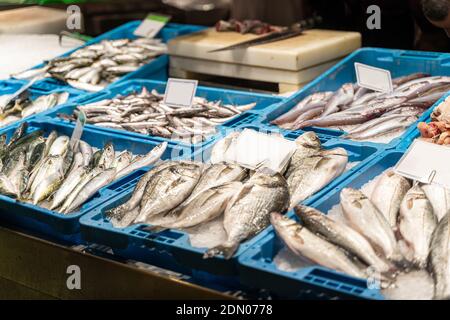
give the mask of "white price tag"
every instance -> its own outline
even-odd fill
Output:
[[[418,139],[416,139],[394,168],[394,172],[410,179],[429,184],[435,184],[450,189],[450,170],[448,169],[448,165],[450,158],[450,147],[445,147]]]
[[[296,146],[295,142],[285,139],[281,136],[277,135],[258,132],[250,129],[244,129],[235,142],[230,145],[225,153],[224,158],[225,161],[231,163],[236,163],[244,167],[254,170],[265,167],[269,168],[277,172],[282,172],[286,167],[293,153],[295,152]]]
[[[80,111],[78,114],[76,124],[70,140],[69,145],[73,151],[77,150],[79,142],[83,132],[87,117],[84,111]]]
[[[196,93],[198,82],[197,80],[179,79],[173,78],[169,78],[167,82],[164,98],[164,103],[169,106],[180,107],[191,107],[194,98]]]
[[[149,14],[141,23],[138,27],[134,32],[134,35],[144,37],[150,38],[154,38],[158,33],[167,23],[171,18],[172,17],[158,14]]]
[[[367,88],[376,91],[384,92],[388,93],[393,91],[393,88],[391,74],[389,70],[382,69],[359,63],[355,63],[355,69],[357,80],[357,84],[361,87]]]

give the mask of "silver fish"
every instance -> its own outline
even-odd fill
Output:
[[[341,205],[344,215],[349,222],[350,226],[363,235],[370,242],[377,253],[382,254],[388,259],[394,262],[399,262],[403,261],[403,257],[401,255],[393,232],[390,227],[389,223],[383,215],[361,191],[349,188],[344,188],[341,192],[340,197],[341,201]]]
[[[252,176],[233,197],[228,204],[224,214],[224,225],[227,235],[227,240],[219,246],[210,249],[205,252],[204,258],[209,258],[222,253],[226,259],[230,259],[238,248],[241,242],[257,234],[269,225],[269,213],[275,211],[282,212],[286,210],[289,204],[289,193],[286,181],[282,175],[267,168],[263,168]]]
[[[345,105],[353,101],[354,93],[354,85],[351,83],[346,83],[332,96],[325,107],[325,108],[321,116],[322,117],[328,116],[329,115],[338,111],[340,106]]]
[[[365,273],[351,260],[347,256],[345,252],[333,244],[318,236],[293,220],[286,217],[278,213],[274,212],[270,214],[270,221],[276,232],[290,250],[300,257],[316,264],[345,273],[351,276],[362,278],[366,277]]]
[[[338,148],[330,150],[324,150],[316,154],[311,155],[304,159],[302,163],[294,169],[287,179],[291,196],[290,208],[292,208],[318,191],[328,184],[334,179],[342,174],[344,171],[348,161],[348,156],[346,150],[342,148]]]
[[[68,206],[65,212],[69,213],[74,211],[86,202],[90,198],[99,190],[114,180],[114,177],[116,172],[114,168],[109,168],[97,175],[82,188],[78,193],[76,197],[72,203]]]
[[[450,214],[446,214],[440,221],[433,235],[430,247],[431,248],[429,256],[429,265],[433,275],[435,283],[435,292],[434,299],[450,299]]]
[[[164,153],[166,149],[168,144],[167,142],[163,142],[154,148],[148,153],[145,155],[140,157],[136,157],[128,166],[117,172],[115,179],[119,179],[138,169],[142,168],[146,166],[150,166],[158,161]]]
[[[411,187],[410,182],[405,178],[399,175],[395,174],[392,170],[388,170],[380,177],[370,197],[370,199],[377,209],[382,213],[393,229],[397,228],[397,218],[403,198]]]
[[[171,166],[157,173],[146,185],[141,203],[140,213],[134,222],[137,223],[145,223],[150,217],[166,213],[180,204],[189,196],[200,178],[201,172],[201,166],[195,163],[183,163],[177,166]]]
[[[82,180],[88,171],[87,167],[79,167],[70,173],[69,173],[67,177],[53,197],[52,203],[49,210],[53,210],[60,206],[68,197],[69,195],[76,187]]]
[[[368,265],[373,267],[379,272],[386,272],[392,269],[392,267],[388,262],[377,256],[377,255],[371,245],[363,236],[353,229],[344,224],[329,218],[322,213],[315,209],[303,206],[295,206],[295,212],[302,222],[310,231],[320,235],[330,242],[344,249],[359,258]]]
[[[405,254],[405,257],[411,262],[421,268],[425,268],[429,252],[432,235],[437,225],[438,221],[435,215],[431,204],[421,187],[415,184],[406,194],[401,204],[399,220],[398,226],[399,232],[407,245],[411,250],[411,254]]]
[[[425,193],[427,197],[430,201],[433,208],[434,213],[439,221],[449,212],[450,208],[450,190],[440,186],[433,184],[428,184],[420,186]]]

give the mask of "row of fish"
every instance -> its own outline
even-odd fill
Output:
[[[437,106],[433,111],[431,115],[431,122],[429,123],[421,122],[418,124],[418,128],[421,134],[422,139],[434,143],[441,145],[450,145],[450,97],[447,97],[444,101]]]
[[[210,221],[223,215],[223,226],[228,239],[219,246],[209,249],[205,254],[205,259],[222,253],[227,259],[232,256],[241,242],[252,237],[269,225],[269,214],[273,211],[284,212],[291,206],[309,197],[343,172],[348,158],[344,149],[322,150],[319,139],[313,132],[306,133],[296,140],[297,148],[285,173],[278,173],[268,168],[263,168],[251,171],[238,165],[217,161],[239,133],[234,132],[214,146],[211,157],[214,163],[208,164],[190,161],[166,161],[156,166],[143,176],[136,186],[129,200],[115,208],[108,210],[107,215],[114,226],[120,228],[142,223],[149,224],[148,231],[159,232],[165,229],[185,229]]]
[[[60,57],[51,60],[42,68],[29,70],[13,76],[18,79],[28,79],[39,75],[44,74],[65,82],[74,87],[82,90],[91,91],[98,91],[128,73],[135,71],[145,64],[149,63],[157,57],[167,52],[167,46],[160,39],[140,38],[132,40],[128,39],[106,40],[80,48],[72,53],[68,56]]]
[[[290,110],[272,121],[271,123],[289,130],[295,130],[307,127],[336,127],[346,132],[343,138],[362,141],[394,134],[403,131],[417,120],[423,112],[429,108],[450,89],[450,77],[444,76],[431,76],[421,73],[412,74],[393,79],[394,90],[389,93],[376,92],[352,83],[343,84],[335,93],[330,91],[313,93],[305,98]],[[341,127],[351,126],[350,130]]]
[[[116,155],[113,144],[108,142],[103,149],[97,150],[81,139],[75,147],[71,145],[69,137],[53,131],[45,138],[43,130],[38,130],[27,133],[28,126],[26,122],[17,128],[10,140],[6,143],[6,134],[0,135],[0,193],[24,201],[65,214],[73,212],[79,208],[100,189],[110,183],[127,175],[135,170],[157,162],[167,147],[167,143],[163,143],[151,150],[148,154],[135,156],[130,152],[125,150]]]
[[[216,126],[232,119],[243,112],[251,109],[257,104],[253,103],[239,106],[223,103],[219,101],[213,102],[201,97],[195,97],[190,108],[169,106],[163,103],[164,95],[154,90],[150,93],[144,86],[141,92],[113,98],[78,106],[71,116],[60,114],[59,116],[69,120],[75,120],[79,112],[83,111],[86,115],[87,123],[99,126],[122,130],[126,130],[142,134],[156,136],[171,139],[187,141],[193,144],[201,142],[216,132]]]
[[[68,100],[69,96],[68,92],[52,93],[48,95],[42,95],[32,101],[29,90],[26,90],[5,105],[1,101],[5,98],[9,98],[9,95],[1,96],[0,99],[0,127],[2,127],[30,116],[47,110],[64,103]]]
[[[297,255],[311,262],[360,278],[367,278],[371,269],[378,271],[383,285],[392,285],[398,275],[413,270],[427,270],[433,275],[435,283],[434,299],[450,299],[450,191],[434,185],[411,184],[409,180],[388,170],[378,180],[369,198],[360,190],[346,188],[341,191],[340,202],[344,220],[331,218],[315,209],[302,206],[294,207],[301,224],[276,212],[271,214],[271,221],[277,233],[291,251]]]

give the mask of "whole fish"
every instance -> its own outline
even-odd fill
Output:
[[[123,151],[115,158],[112,164],[112,167],[116,169],[117,173],[118,172],[127,167],[131,162],[133,157],[130,151]]]
[[[116,172],[114,168],[109,168],[98,174],[81,189],[74,200],[67,208],[65,212],[69,213],[74,211],[78,208],[99,191],[103,187],[113,181],[115,176]]]
[[[349,222],[350,226],[363,235],[371,244],[378,254],[383,254],[388,259],[394,262],[402,262],[403,258],[400,253],[394,234],[389,224],[389,223],[383,215],[361,191],[349,188],[344,188],[341,192],[340,197],[341,201],[341,205],[344,215]]]
[[[62,205],[58,210],[59,213],[65,214],[69,212],[68,209],[75,200],[82,189],[92,180],[103,171],[99,167],[95,167],[84,175],[77,185],[65,200]]]
[[[248,170],[235,164],[219,163],[218,164],[214,164],[205,169],[198,183],[194,189],[192,193],[191,197],[193,197],[199,193],[213,186],[235,181],[242,181],[247,174]]]
[[[290,219],[276,212],[270,213],[270,221],[277,234],[285,244],[293,253],[306,260],[337,271],[342,272],[355,277],[362,278],[366,277],[365,273],[348,257],[345,252],[333,244],[316,235],[305,227]]]
[[[243,183],[235,181],[204,189],[199,192],[187,202],[178,207],[170,212],[169,215],[174,216],[174,221],[170,223],[162,223],[161,226],[168,228],[186,228],[195,226],[201,223],[205,223],[214,219],[221,215],[224,211],[228,203],[234,195],[241,187]],[[155,224],[153,220],[151,224]]]
[[[350,103],[353,101],[354,95],[354,85],[351,83],[346,83],[331,97],[326,105],[321,117],[324,117],[336,112],[339,110],[339,107]]]
[[[49,210],[53,210],[59,207],[82,180],[88,171],[88,167],[78,167],[78,168],[69,173],[67,177],[55,194],[51,205]]]
[[[302,164],[295,168],[293,172],[288,176],[287,181],[291,197],[290,208],[292,208],[318,191],[328,184],[334,179],[342,174],[344,171],[348,161],[348,156],[346,150],[342,148],[338,148],[330,150],[323,150],[316,154],[309,156],[303,160]]]
[[[393,132],[397,132],[407,128],[412,124],[417,121],[418,118],[415,116],[402,116],[398,117],[392,117],[389,119],[385,119],[385,122],[379,124],[364,132],[356,133],[349,134],[345,136],[346,139],[363,140],[388,134]]]
[[[116,173],[116,180],[121,178],[136,170],[144,167],[149,166],[155,163],[159,160],[166,150],[168,143],[164,142],[155,147],[149,152],[145,155],[136,158],[132,160],[130,164],[122,169]]]
[[[312,208],[303,206],[295,206],[295,212],[305,226],[310,231],[320,235],[330,242],[344,249],[354,255],[379,272],[383,273],[392,269],[389,263],[384,260],[377,255],[369,242],[358,232],[344,224],[337,221],[332,220],[322,213]]]
[[[433,234],[430,247],[429,262],[429,266],[434,278],[435,284],[435,290],[434,299],[450,299],[450,214],[446,214],[440,221]]]
[[[176,166],[179,162],[171,161],[167,161],[154,167],[141,177],[136,186],[134,190],[130,199],[117,207],[111,209],[106,212],[106,216],[110,218],[111,223],[116,227],[122,228],[127,226],[131,224],[136,218],[139,213],[139,208],[141,200],[143,197],[145,189],[148,183],[156,173],[171,166]]]
[[[411,186],[410,182],[405,178],[399,175],[395,174],[392,170],[388,170],[380,177],[370,197],[370,199],[375,207],[382,213],[393,229],[397,228],[397,219],[402,201],[407,193]]]
[[[438,221],[433,211],[433,207],[420,186],[416,184],[406,194],[401,204],[398,228],[399,232],[406,243],[406,244],[411,251],[412,252],[404,255],[408,260],[418,267],[423,268],[426,266],[431,243],[432,235],[437,225]]]
[[[296,105],[286,113],[283,114],[271,122],[272,124],[281,125],[287,123],[293,122],[302,114],[318,107],[323,109],[330,98],[333,92],[320,92],[318,93],[314,93],[308,96],[302,100]]]
[[[263,168],[252,176],[240,189],[229,202],[225,210],[224,217],[224,227],[227,234],[227,240],[219,246],[210,249],[205,252],[204,258],[209,258],[222,253],[226,259],[231,258],[239,246],[241,242],[257,234],[269,225],[269,213],[275,211],[282,212],[286,210],[289,204],[289,193],[286,181],[282,175],[267,168]]]
[[[201,165],[194,163],[183,163],[177,166],[171,166],[155,174],[145,187],[144,194],[141,200],[141,205],[139,214],[134,223],[145,223],[150,217],[166,213],[180,204],[190,195],[201,176]]]
[[[115,152],[113,144],[111,142],[107,142],[109,143],[106,143],[102,151],[99,159],[97,165],[100,168],[105,170],[111,168],[113,164],[115,157]]]
[[[427,197],[430,201],[433,208],[434,213],[439,221],[449,212],[450,208],[450,190],[440,186],[433,184],[426,184],[421,186],[422,189],[425,193]]]
[[[322,148],[320,140],[315,132],[310,131],[302,134],[295,140],[296,148],[290,160],[289,166],[285,175],[288,178],[297,168],[302,166],[304,160],[309,157],[313,155],[318,153]]]
[[[218,141],[213,147],[211,152],[210,161],[212,164],[219,163],[223,161],[223,156],[228,149],[231,144],[239,137],[240,133],[236,131],[229,134],[225,137]]]

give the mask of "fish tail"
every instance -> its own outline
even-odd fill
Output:
[[[238,248],[239,247],[239,243],[233,243],[235,244],[227,245],[220,245],[216,247],[207,250],[203,256],[204,259],[211,258],[218,255],[223,255],[225,259],[230,259],[234,254]]]

